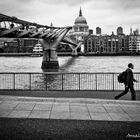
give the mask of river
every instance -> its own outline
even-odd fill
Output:
[[[140,72],[140,56],[82,56],[76,57],[64,56],[62,57],[58,57],[59,65],[60,67],[59,72],[94,72],[120,72],[127,68],[128,63],[133,63],[135,67],[134,70],[134,72]],[[42,72],[41,65],[42,61],[42,57],[0,57],[0,72]]]

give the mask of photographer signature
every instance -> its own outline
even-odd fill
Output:
[[[132,135],[128,133],[126,137],[127,138],[140,138],[140,133],[136,134],[137,135]]]

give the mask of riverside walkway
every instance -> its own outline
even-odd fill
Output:
[[[1,91],[0,94],[0,117],[3,118],[38,118],[47,119],[80,120],[96,120],[117,121],[133,121],[140,122],[140,105],[139,96],[136,96],[139,98],[135,101],[131,101],[131,97],[129,93],[120,100],[114,100],[113,97],[119,92],[95,92],[94,96],[90,97],[91,93],[87,91],[83,91],[83,94],[80,90],[79,93],[81,93],[81,97],[80,95],[74,98],[75,97],[65,96],[74,93],[73,91],[70,93],[70,91],[64,92],[57,92],[57,94],[54,90],[52,93],[52,97],[49,96],[51,92],[47,92],[41,97],[44,94],[39,91],[13,91],[13,95],[12,93],[11,95],[12,91],[6,92],[8,91]],[[26,96],[26,92],[30,92],[30,96]],[[86,99],[84,96],[87,94],[87,95]],[[40,96],[36,97],[38,96],[40,92]],[[24,97],[23,95],[24,92]]]

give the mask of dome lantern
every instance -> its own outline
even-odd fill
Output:
[[[80,7],[79,16],[82,16],[82,11]]]

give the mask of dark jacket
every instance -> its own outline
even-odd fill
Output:
[[[133,73],[131,69],[129,68],[127,70],[126,68],[126,73],[125,77],[126,75],[125,79],[125,83],[124,81],[125,86],[133,87],[131,86],[133,86],[133,82],[136,81],[133,76]]]

